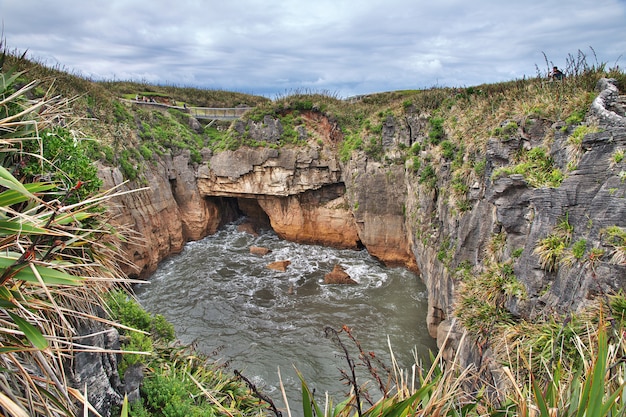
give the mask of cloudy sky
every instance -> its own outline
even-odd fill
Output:
[[[53,0],[0,0],[0,15],[5,43],[11,51],[27,51],[30,58],[92,79],[145,81],[151,83],[228,90],[274,97],[297,91],[330,93],[341,97],[374,92],[442,86],[463,87],[537,75],[537,68],[547,72],[546,60],[565,68],[567,56],[582,51],[591,63],[595,62],[593,50],[599,61],[626,68],[626,0],[262,0]]]

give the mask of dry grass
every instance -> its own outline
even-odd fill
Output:
[[[352,390],[351,395],[336,402],[326,394],[321,404],[307,385],[304,375],[298,372],[303,390],[302,409],[305,417],[368,416],[524,416],[603,416],[622,415],[626,410],[623,392],[626,367],[623,360],[626,346],[623,336],[623,321],[615,322],[613,318],[605,319],[605,313],[609,307],[599,305],[594,309],[563,323],[548,322],[526,323],[511,327],[492,339],[490,352],[501,363],[500,373],[486,379],[479,365],[460,366],[458,361],[462,351],[477,342],[465,333],[456,342],[457,349],[453,357],[444,362],[441,352],[431,360],[432,365],[426,369],[417,357],[414,365],[409,369],[400,369],[394,359],[394,353],[390,346],[391,366],[386,368],[386,373],[373,376],[391,382],[381,389],[381,398],[371,404],[366,403],[363,388],[351,380]],[[342,345],[349,368],[342,373],[350,375],[350,369],[360,365],[349,357],[346,346]],[[448,343],[449,332],[444,343]]]
[[[0,58],[0,148],[2,152],[0,206],[0,365],[4,371],[0,377],[1,406],[11,415],[75,416],[77,402],[89,407],[88,401],[81,392],[71,387],[66,373],[68,360],[76,350],[92,350],[96,353],[100,348],[81,345],[77,330],[80,323],[106,320],[98,315],[102,305],[100,294],[113,284],[126,282],[117,268],[118,255],[115,246],[119,235],[107,223],[106,212],[99,209],[102,203],[113,196],[115,192],[105,192],[69,204],[70,198],[81,186],[80,182],[70,189],[59,189],[58,185],[19,175],[23,144],[33,140],[43,147],[46,139],[38,133],[72,119],[67,101],[44,94],[40,99],[30,99],[39,85],[33,82],[22,86],[18,81],[23,74],[15,71],[6,60]]]

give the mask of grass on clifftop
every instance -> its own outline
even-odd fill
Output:
[[[605,415],[623,413],[624,346],[623,295],[613,295],[609,303],[579,316],[552,318],[531,323],[513,320],[504,306],[511,296],[524,297],[523,290],[511,272],[510,260],[493,258],[473,274],[471,267],[456,271],[464,280],[459,295],[466,308],[458,312],[458,318],[482,344],[488,337],[500,355],[496,358],[508,367],[503,378],[510,382],[509,389],[488,381],[473,380],[475,370],[458,369],[455,362],[426,370],[417,365],[409,373],[390,367],[396,391],[383,392],[383,400],[368,402],[355,383],[353,395],[323,411],[303,380],[303,409],[306,415],[414,415],[418,413],[448,415]],[[261,100],[248,119],[261,124],[266,114],[279,119],[296,130],[304,113],[324,116],[338,133],[336,147],[345,163],[358,151],[384,164],[404,164],[416,184],[428,192],[436,190],[456,204],[448,205],[461,213],[470,209],[466,199],[470,184],[485,176],[485,148],[488,140],[508,141],[533,120],[564,123],[573,133],[584,120],[599,77],[615,77],[624,87],[625,73],[608,69],[602,64],[588,65],[583,55],[571,59],[564,81],[551,83],[541,77],[465,88],[441,88],[373,94],[351,101],[324,94],[292,94],[271,102]],[[49,183],[22,184],[12,173],[21,168],[14,148],[4,154],[7,173],[2,174],[5,200],[3,250],[12,255],[6,260],[2,313],[4,330],[2,360],[7,378],[2,406],[32,407],[46,414],[70,414],[65,390],[78,399],[81,393],[70,390],[54,377],[62,374],[61,358],[67,353],[57,345],[59,334],[46,338],[46,331],[65,327],[64,315],[57,315],[58,300],[84,301],[83,293],[75,291],[83,282],[68,272],[96,267],[87,261],[76,270],[59,261],[83,261],[78,255],[98,253],[89,246],[100,242],[101,236],[92,237],[93,230],[74,229],[75,237],[63,234],[69,224],[81,226],[92,211],[76,207],[75,217],[64,216],[42,198],[50,193]],[[151,163],[156,153],[189,151],[195,159],[204,146],[227,150],[245,143],[225,127],[194,132],[179,113],[168,111],[139,111],[117,100],[118,95],[132,94],[132,89],[170,95],[172,91],[140,84],[97,83],[9,56],[5,59],[30,72],[3,74],[6,91],[23,88],[24,99],[35,99],[58,94],[69,97],[76,120],[70,117],[42,120],[60,127],[62,122],[91,138],[90,156],[121,166],[128,178],[141,180],[141,164]],[[544,143],[520,155],[506,168],[523,175],[532,186],[558,186],[561,177],[547,156],[551,138],[548,134]],[[382,135],[387,125],[411,118],[418,131],[409,143],[396,143],[389,149],[382,148]],[[157,395],[170,386],[179,393],[194,392],[197,398],[208,395],[197,386],[174,382],[159,371],[154,373]],[[623,229],[606,229],[604,238],[616,248],[611,255],[621,262],[625,258]],[[454,241],[439,245],[438,260],[448,267]],[[34,131],[17,132],[7,123],[5,144],[15,144],[13,135],[26,137]],[[574,257],[584,256],[585,242],[567,242]],[[5,117],[15,116],[15,111],[33,104],[23,99],[17,106],[4,106]],[[79,183],[71,181],[55,194],[63,201]],[[558,252],[546,257],[545,268],[563,260]],[[149,348],[151,341],[129,337],[136,347]],[[39,280],[37,264],[53,272]],[[195,362],[179,374],[196,376]],[[179,101],[196,100],[197,91],[191,91]],[[106,251],[95,259],[110,261],[108,248],[96,247]],[[54,342],[50,357],[40,358],[50,342]],[[30,77],[42,78],[43,84],[29,86]],[[27,374],[33,363],[40,367],[33,375]],[[216,146],[225,138],[230,141],[227,147]],[[46,385],[43,392],[38,384],[27,385],[30,380]],[[617,152],[612,159],[620,162],[624,156]],[[552,245],[546,249],[560,251],[562,246]],[[536,181],[529,174],[540,168]],[[33,123],[25,121],[20,127],[33,127]],[[233,94],[231,104],[242,98]],[[581,139],[573,135],[572,146]],[[48,358],[51,372],[43,365]],[[228,100],[219,95],[210,100]],[[166,407],[156,402],[153,409]],[[171,360],[183,362],[179,355]],[[497,402],[488,393],[497,394]]]
[[[24,82],[26,74],[17,70],[12,61],[0,53],[0,229],[0,397],[0,414],[14,417],[87,415],[93,395],[84,384],[73,371],[74,361],[78,352],[88,352],[96,363],[101,354],[115,358],[118,351],[90,345],[92,338],[116,326],[128,337],[125,347],[143,355],[125,354],[121,364],[122,372],[139,363],[139,358],[152,351],[159,353],[149,357],[151,369],[143,388],[149,401],[145,408],[132,415],[195,416],[225,414],[257,415],[261,407],[244,384],[222,373],[220,369],[187,349],[166,345],[173,337],[173,329],[160,317],[150,317],[138,307],[129,306],[123,293],[112,293],[117,302],[110,318],[102,312],[108,310],[104,300],[111,289],[131,285],[118,266],[125,262],[118,247],[119,240],[126,238],[122,227],[114,228],[104,205],[116,190],[101,191],[96,168],[87,157],[82,138],[70,129],[75,117],[67,99],[47,96],[36,82]],[[146,332],[153,332],[155,339],[148,337]],[[162,413],[147,414],[146,409]],[[193,391],[196,400],[188,401]],[[139,330],[131,333],[129,326]],[[114,395],[106,401],[115,402]]]

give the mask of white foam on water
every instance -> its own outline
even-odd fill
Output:
[[[173,256],[161,263],[150,284],[138,286],[137,294],[140,301],[150,312],[162,314],[175,325],[178,337],[187,342],[194,341],[202,352],[209,354],[221,345],[220,357],[241,371],[276,399],[278,365],[292,399],[299,397],[299,383],[293,372],[294,364],[303,371],[309,383],[319,387],[319,392],[329,391],[336,393],[344,390],[337,373],[337,367],[346,367],[337,356],[336,347],[323,337],[323,328],[329,325],[339,330],[343,324],[353,328],[364,348],[379,353],[388,351],[385,333],[390,332],[392,340],[404,343],[395,354],[409,356],[414,345],[433,347],[434,341],[425,338],[426,294],[424,287],[415,275],[403,269],[387,269],[365,251],[340,250],[313,245],[300,245],[279,239],[274,233],[265,232],[255,236],[236,230],[237,224],[231,224],[210,237],[187,244],[181,253]],[[338,264],[359,284],[355,285],[327,285],[323,282],[325,274]],[[288,259],[290,263],[285,272],[268,269],[267,263]],[[264,256],[254,255],[249,252],[250,245],[266,247],[272,251]]]

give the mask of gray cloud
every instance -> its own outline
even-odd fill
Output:
[[[595,51],[599,61],[613,64],[626,50],[626,2],[622,0],[532,0],[514,3],[491,0],[462,1],[458,0],[319,0],[315,2],[300,0],[260,1],[256,0],[210,1],[178,0],[84,2],[76,0],[39,1],[35,0],[0,0],[0,10],[8,49],[28,50],[30,58],[96,79],[114,79],[231,90],[271,96],[298,89],[329,92],[344,96],[371,92],[439,86],[466,86],[536,75],[536,67],[545,70],[544,54],[557,65],[564,66],[566,56],[581,50],[589,56]]]

